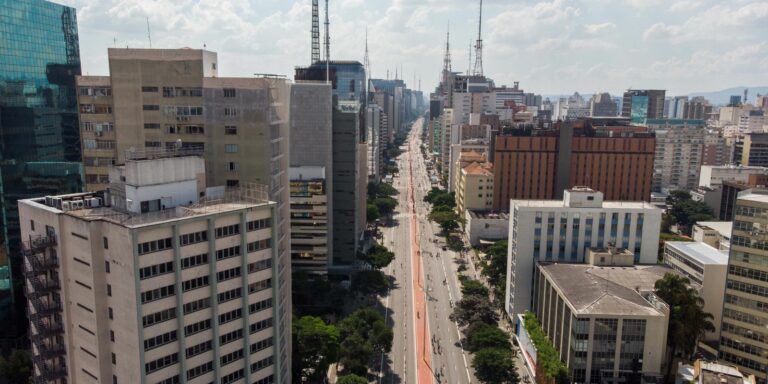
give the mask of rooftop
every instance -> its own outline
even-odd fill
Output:
[[[491,163],[484,163],[482,164],[477,162],[473,162],[463,168],[463,171],[467,173],[467,174],[485,176],[489,176],[487,177],[493,176],[492,167]]]
[[[673,272],[670,268],[659,265],[638,265],[631,267],[600,267],[583,264],[567,264],[554,263],[550,264],[540,264],[539,268],[558,289],[573,309],[575,314],[586,315],[617,315],[659,316],[665,314],[660,310],[667,306],[653,295],[648,294],[653,291],[655,282],[663,277],[665,273]]]
[[[738,196],[738,200],[742,200],[761,203],[768,203],[768,194],[752,192],[753,191],[748,189],[749,193],[740,193]]]
[[[715,264],[716,265],[727,265],[729,258],[729,252],[719,250],[707,244],[698,242],[670,241],[665,243],[667,247],[672,248],[690,257],[703,265]]]
[[[594,208],[588,208],[570,207],[565,204],[563,200],[511,200],[511,206],[529,208],[558,208],[581,209],[596,209]],[[657,207],[646,202],[636,202],[614,201],[603,201],[601,209],[651,209],[658,210]]]
[[[165,222],[243,209],[270,205],[275,203],[268,200],[266,186],[256,185],[217,191],[211,190],[212,196],[202,198],[196,203],[178,206],[168,209],[143,213],[134,213],[103,205],[107,201],[104,197],[104,192],[89,192],[29,199],[20,201],[20,203],[26,204],[58,214],[63,214],[89,221],[103,220],[131,228],[152,225]]]
[[[695,224],[697,225],[709,228],[716,231],[721,235],[728,238],[731,238],[732,229],[733,221],[702,221]]]
[[[711,362],[699,361],[700,366],[699,381],[704,384],[739,384],[750,383],[753,382],[743,375],[737,368],[727,365]]]

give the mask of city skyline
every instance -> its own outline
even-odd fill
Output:
[[[522,88],[541,94],[568,94],[577,91],[585,93],[607,91],[614,93],[630,88],[666,88],[669,95],[712,91],[739,86],[761,86],[760,68],[768,67],[768,44],[760,38],[768,31],[768,3],[746,0],[732,2],[679,0],[667,4],[659,1],[553,0],[516,2],[486,1],[484,5],[483,30],[485,73],[500,85],[519,81]],[[294,66],[310,64],[310,1],[279,2],[263,0],[240,2],[225,0],[169,2],[56,0],[77,8],[84,75],[102,75],[107,73],[106,47],[149,48],[148,21],[153,48],[205,48],[218,52],[222,59],[221,76],[251,76],[254,72],[290,75]],[[382,78],[398,76],[409,83],[421,80],[422,91],[432,89],[438,80],[434,69],[442,66],[447,23],[451,23],[451,46],[454,71],[467,71],[469,46],[477,37],[478,3],[452,0],[426,2],[341,0],[330,2],[331,57],[363,61],[366,26],[368,30],[372,77]]]

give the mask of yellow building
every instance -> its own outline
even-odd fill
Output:
[[[455,193],[457,214],[463,217],[466,210],[486,210],[491,209],[493,200],[493,164],[486,162],[481,162],[473,161],[462,168],[457,179]]]

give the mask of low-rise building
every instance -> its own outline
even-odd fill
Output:
[[[669,307],[653,293],[655,282],[671,271],[667,267],[655,265],[622,267],[609,265],[601,266],[585,264],[541,263],[535,269],[533,309],[545,333],[552,342],[562,361],[566,364],[572,383],[656,382],[661,376],[666,344]]]
[[[723,303],[728,262],[728,251],[719,250],[707,244],[699,242],[679,242],[671,241],[665,243],[664,256],[664,263],[690,280],[693,287],[697,289],[699,295],[704,301],[704,311],[713,315],[713,321],[716,331],[707,333],[704,338],[705,341],[716,342],[719,336],[719,331],[722,321],[722,303]]]
[[[756,379],[754,375],[747,375],[739,371],[736,367],[729,365],[701,360],[700,359],[695,361],[693,365],[681,365],[678,370],[678,374],[674,384],[756,384]]]
[[[730,248],[730,241],[733,222],[727,221],[710,221],[706,222],[698,222],[693,226],[692,237],[695,241],[704,243],[722,251],[728,251]]]
[[[761,175],[768,175],[768,168],[760,166],[749,166],[727,165],[722,166],[702,165],[700,172],[698,185],[714,188],[721,185],[726,181],[745,183],[749,180],[749,176],[754,174]]]
[[[502,211],[497,211],[475,210],[467,209],[464,216],[465,220],[465,224],[464,231],[472,246],[477,246],[492,243],[501,240],[507,239],[509,232],[509,215]]]
[[[611,246],[628,250],[633,253],[635,264],[656,264],[661,220],[661,210],[645,202],[628,202],[604,201],[601,192],[582,187],[577,187],[565,191],[563,200],[511,200],[510,207],[509,239],[505,309],[511,319],[531,308],[532,274],[537,261],[584,263],[586,259],[587,250],[593,247],[604,248]]]

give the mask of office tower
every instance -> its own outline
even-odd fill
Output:
[[[332,83],[333,95],[340,101],[357,101],[362,108],[366,103],[366,76],[365,69],[361,63],[356,61],[349,61],[333,60],[329,62],[320,61],[307,67],[297,67],[295,70],[295,81],[326,81],[326,79]]]
[[[729,99],[729,103],[728,106],[738,106],[742,104],[742,101],[741,96],[737,95],[731,95]]]
[[[617,116],[618,112],[617,105],[612,99],[609,93],[600,93],[592,96],[589,107],[590,111],[589,115],[592,117],[613,117]]]
[[[768,310],[768,269],[768,252],[765,247],[766,229],[768,222],[768,196],[764,191],[754,190],[740,194],[736,203],[723,311],[723,321],[719,350],[719,358],[735,365],[743,372],[755,375],[758,383],[763,384],[768,382],[768,341]]]
[[[520,130],[496,137],[494,152],[494,210],[508,210],[510,199],[562,199],[564,189],[576,186],[586,186],[602,191],[608,200],[629,201],[646,201],[650,198],[655,150],[655,137],[644,128],[616,125],[598,126],[591,120],[578,120],[574,122],[560,122],[552,129]]]
[[[534,271],[536,262],[584,263],[590,248],[607,248],[613,246],[627,251],[634,263],[656,264],[661,218],[661,210],[645,202],[629,202],[603,201],[603,193],[586,188],[578,187],[566,191],[563,200],[512,200],[510,210],[509,242],[505,309],[512,320],[531,308],[533,281],[531,271]]]
[[[768,167],[768,133],[747,133],[736,142],[734,148],[734,163],[738,165],[764,167]]]
[[[622,116],[631,118],[633,123],[644,123],[645,119],[659,119],[663,118],[665,98],[665,90],[629,90],[624,93],[622,105]]]
[[[300,270],[323,274],[327,272],[329,265],[329,256],[332,252],[331,217],[331,193],[328,187],[331,183],[324,167],[320,166],[297,166],[290,168],[291,218],[291,243],[292,267],[295,271]]]
[[[291,229],[291,241],[292,263],[294,269],[303,269],[325,274],[330,263],[329,255],[332,255],[332,233],[333,213],[332,198],[334,185],[332,131],[332,100],[330,83],[302,82],[292,85],[291,90],[290,137]]]
[[[720,132],[712,130],[714,131],[708,131],[704,140],[704,146],[702,160],[702,165],[717,166],[724,165],[729,157],[728,149],[725,139]]]
[[[289,85],[286,79],[270,78],[232,78],[218,77],[217,53],[193,49],[110,49],[109,53],[110,77],[81,76],[77,78],[80,109],[83,154],[88,191],[104,189],[103,181],[108,172],[104,162],[124,163],[126,157],[137,151],[163,151],[170,149],[188,153],[202,153],[206,161],[205,180],[208,185],[233,187],[247,183],[269,184],[270,199],[277,203],[276,227],[278,235],[275,241],[280,259],[277,280],[281,287],[276,304],[281,312],[291,314],[290,273],[290,226],[288,169],[289,165],[288,133],[289,117]],[[279,336],[276,341],[283,363],[290,357],[290,315],[279,326]],[[113,131],[98,131],[89,127],[112,122]],[[282,364],[280,377],[290,382],[289,365]]]
[[[336,269],[348,269],[353,266],[361,247],[361,240],[365,223],[360,223],[360,213],[361,201],[365,202],[365,186],[360,185],[359,168],[359,137],[360,115],[355,107],[345,109],[343,105],[336,105],[332,111],[332,123],[333,129],[332,138],[333,158],[332,156],[333,180],[332,203],[332,233],[333,241],[331,266]]]
[[[646,126],[656,134],[656,147],[652,191],[667,193],[674,190],[692,190],[698,187],[699,175],[704,149],[705,138],[707,134],[705,121],[699,120],[646,119]]]
[[[671,98],[670,98],[665,101],[665,112],[664,117],[671,119],[682,119],[684,114],[683,112],[685,103],[688,101],[689,97],[687,96],[676,96]]]
[[[111,169],[108,191],[40,197],[19,202],[24,242],[25,273],[35,378],[43,382],[196,383],[234,383],[243,378],[252,383],[290,383],[278,367],[289,364],[279,349],[280,328],[292,314],[279,307],[281,292],[276,222],[277,204],[268,200],[269,186],[247,184],[234,189],[206,188],[204,160],[196,156],[179,156],[177,151],[137,151],[126,156],[125,164]]]
[[[23,291],[14,292],[12,287],[21,280],[20,234],[17,201],[35,196],[58,193],[81,192],[83,187],[83,175],[79,139],[76,93],[74,85],[75,76],[81,74],[76,9],[41,0],[2,0],[0,4],[0,46],[2,50],[0,57],[0,142],[2,146],[2,161],[0,165],[0,320],[7,324],[2,333],[14,338],[23,333]],[[16,311],[10,309],[14,296],[17,300]],[[6,317],[18,314],[17,322]]]
[[[687,100],[682,103],[682,112],[679,118],[684,119],[693,119],[704,120],[708,119],[712,112],[713,106],[703,97],[698,97],[694,97],[690,100]]]
[[[561,361],[565,363],[572,383],[626,382],[631,383],[659,383],[663,378],[662,364],[665,360],[665,349],[670,308],[653,293],[655,282],[671,269],[655,265],[633,266],[629,257],[630,264],[610,263],[625,256],[625,252],[613,249],[590,249],[589,253],[592,258],[585,264],[542,263],[536,266],[533,310],[540,322],[543,331],[552,341]],[[518,333],[528,340],[526,329],[521,324]],[[535,351],[525,350],[527,354]]]

